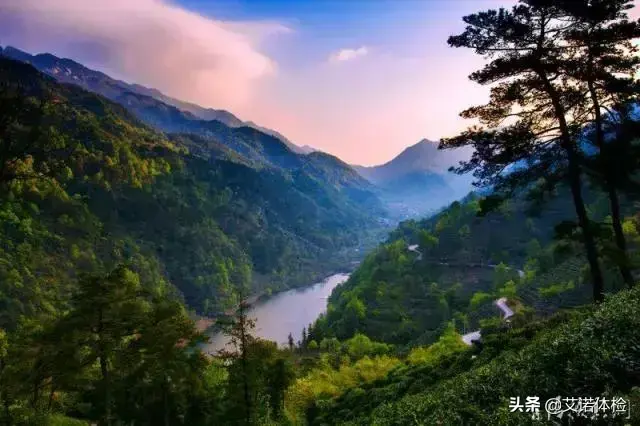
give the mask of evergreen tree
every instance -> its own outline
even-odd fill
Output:
[[[214,413],[206,412],[206,405],[201,401],[207,398],[201,394],[203,375],[208,363],[197,347],[203,340],[203,336],[196,331],[193,321],[187,316],[183,307],[178,300],[162,299],[154,302],[152,309],[139,330],[139,337],[131,341],[124,352],[118,365],[119,371],[125,376],[120,382],[116,392],[116,405],[119,419],[126,422],[163,425],[188,424],[192,421],[203,421]]]
[[[293,382],[295,375],[292,363],[287,359],[276,353],[273,354],[274,358],[268,361],[268,367],[266,373],[266,384],[269,396],[269,400],[272,410],[272,415],[274,420],[279,421],[283,419],[284,413],[284,409],[285,393],[288,388]]]
[[[539,178],[544,178],[551,187],[560,180],[568,181],[591,273],[594,300],[601,301],[604,294],[604,285],[593,228],[588,216],[582,192],[582,167],[577,138],[582,122],[576,121],[574,113],[584,106],[585,98],[580,88],[567,83],[564,74],[566,48],[559,43],[572,25],[563,22],[564,13],[549,0],[529,4],[521,3],[508,10],[503,9],[486,11],[464,17],[467,27],[462,34],[450,37],[448,41],[451,46],[472,48],[477,53],[493,60],[483,68],[473,73],[469,78],[483,85],[493,84],[489,104],[468,108],[461,115],[466,118],[474,118],[489,129],[474,127],[454,138],[441,140],[441,148],[449,148],[470,145],[476,148],[472,158],[457,169],[459,173],[475,170],[480,184],[489,184],[512,195],[514,188],[528,187]],[[503,125],[509,119],[516,123]]]
[[[101,401],[99,405],[101,424],[108,426],[114,424],[113,408],[113,397],[114,383],[119,372],[114,368],[117,358],[123,354],[127,345],[131,340],[139,337],[140,328],[149,310],[149,303],[143,298],[139,278],[135,273],[123,266],[119,266],[106,276],[94,275],[81,280],[79,291],[73,299],[71,315],[60,325],[72,334],[82,358],[81,366],[97,362],[99,366]]]
[[[220,351],[220,355],[231,362],[231,368],[233,373],[238,373],[234,380],[228,381],[231,387],[230,392],[230,397],[235,399],[232,409],[232,414],[240,424],[250,425],[254,416],[254,399],[251,394],[255,394],[252,384],[255,380],[250,364],[250,353],[252,344],[256,341],[252,333],[255,328],[255,320],[248,317],[248,312],[250,305],[243,299],[240,303],[235,315],[230,322],[224,325],[224,331],[230,338],[230,343],[234,350],[224,350]],[[236,398],[238,384],[241,389],[241,398]]]
[[[294,339],[291,333],[289,333],[288,338],[288,346],[290,351],[293,352],[294,348],[295,348],[295,344]]]
[[[633,286],[633,279],[630,268],[625,237],[622,228],[622,221],[618,189],[629,176],[629,170],[621,170],[620,166],[631,153],[627,145],[621,153],[622,142],[615,139],[605,144],[606,111],[610,114],[609,119],[614,119],[620,115],[615,113],[615,108],[622,108],[634,98],[638,89],[635,75],[640,65],[640,59],[637,55],[638,48],[631,42],[640,36],[640,23],[628,21],[626,11],[633,6],[631,0],[564,0],[557,3],[572,21],[572,27],[565,35],[565,42],[572,48],[570,62],[565,72],[580,84],[586,85],[589,94],[585,112],[592,124],[589,130],[600,155],[597,177],[608,195],[615,241],[619,256],[618,264],[622,277],[628,286]],[[540,0],[530,0],[529,3],[534,4]]]

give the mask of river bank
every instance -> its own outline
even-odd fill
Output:
[[[327,300],[334,288],[346,281],[349,277],[350,273],[338,273],[330,276],[319,282],[300,288],[278,293],[265,300],[259,300],[249,309],[248,316],[256,320],[255,335],[261,338],[273,341],[281,345],[287,342],[289,333],[296,341],[300,340],[303,328],[307,327],[317,319],[319,315],[325,312],[327,307]],[[225,347],[229,339],[213,326],[208,329],[211,342],[204,348],[206,352],[213,353]]]
[[[254,294],[248,297],[245,302],[251,306],[257,303],[264,303],[284,293],[306,289],[315,285],[335,275],[350,275],[357,267],[361,263],[358,261],[351,261],[349,267],[339,268],[333,272],[325,274],[323,278],[309,279],[313,283],[275,291],[266,291]],[[225,316],[233,316],[239,306],[234,308],[230,308],[221,315],[214,317],[192,313],[190,317],[194,320],[196,329],[202,333],[219,331],[215,327],[218,318]]]

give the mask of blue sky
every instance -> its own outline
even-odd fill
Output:
[[[311,60],[315,57],[325,57],[326,53],[347,46],[375,45],[379,48],[393,50],[399,54],[415,55],[436,45],[445,51],[447,36],[451,34],[451,28],[455,26],[461,27],[461,15],[485,4],[500,4],[500,1],[468,0],[314,0],[310,1],[290,0],[179,0],[175,2],[196,12],[218,19],[237,21],[267,20],[281,23],[292,29],[296,35],[295,42],[299,47],[312,45],[313,49],[298,49],[293,59],[290,51],[283,53],[282,45],[275,48],[266,46],[266,50],[282,60],[291,59],[297,61]]]
[[[514,0],[218,0],[22,0],[18,2],[0,2],[0,45],[12,44],[33,53],[48,52],[74,59],[122,79],[156,88],[172,96],[209,107],[229,110],[241,118],[277,130],[299,145],[309,145],[339,156],[347,162],[368,165],[386,162],[405,148],[424,138],[434,140],[455,134],[470,124],[458,116],[460,110],[487,100],[488,90],[469,81],[466,76],[484,63],[470,51],[448,48],[446,38],[463,30],[462,15],[493,7],[513,5]]]

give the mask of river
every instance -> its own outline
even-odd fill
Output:
[[[303,328],[314,322],[327,309],[327,300],[334,288],[348,279],[349,274],[340,273],[331,276],[320,282],[307,287],[291,290],[277,294],[267,300],[258,302],[252,306],[249,312],[249,317],[256,320],[256,328],[254,334],[264,339],[274,341],[281,345],[286,345],[289,333],[293,335],[295,341],[300,340]],[[219,331],[210,335],[210,342],[204,352],[213,353],[223,348],[230,340]]]

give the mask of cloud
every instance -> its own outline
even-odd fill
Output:
[[[347,48],[339,50],[330,55],[329,60],[332,63],[348,61],[355,59],[359,57],[365,56],[369,53],[369,49],[365,46],[360,47],[356,49]]]
[[[19,47],[34,53],[48,51],[60,56],[70,57],[88,65],[100,68],[121,78],[160,89],[170,95],[198,103],[232,110],[248,102],[254,85],[260,80],[276,73],[276,63],[258,50],[258,46],[267,37],[288,32],[288,28],[276,22],[224,22],[205,17],[163,0],[0,0],[0,44]]]

